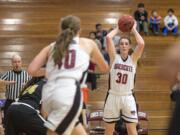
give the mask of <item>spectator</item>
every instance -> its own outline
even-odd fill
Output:
[[[164,24],[165,26],[163,30],[163,35],[166,36],[167,36],[167,35],[169,31],[173,33],[173,35],[177,35],[178,33],[178,20],[176,16],[174,14],[174,10],[170,8],[169,10],[168,8],[168,14],[164,19]]]
[[[142,29],[147,36],[148,34],[148,14],[146,10],[145,11],[144,3],[139,3],[137,7],[138,9],[135,11],[134,16],[134,17],[137,22],[137,28],[138,32],[142,31]]]
[[[112,40],[113,40],[114,44],[116,48],[118,47],[119,49],[118,45],[119,45],[120,36],[119,35],[115,35]],[[106,43],[107,45],[106,40],[106,38],[104,38],[104,45],[103,45],[105,49],[106,47]],[[108,30],[108,34],[109,33],[114,29],[112,28]]]
[[[30,80],[30,76],[28,74],[25,70],[22,70],[22,61],[20,56],[18,55],[14,55],[12,58],[12,67],[13,69],[8,71],[4,74],[2,75],[0,79],[0,83],[6,84],[6,90],[5,95],[7,100],[6,100],[4,108],[4,117],[6,114],[6,112],[11,103],[14,102],[17,97],[18,97],[21,90],[27,81]]]
[[[107,34],[107,31],[102,29],[102,24],[98,23],[97,25],[96,23],[96,29],[95,33],[96,37],[101,43],[103,46],[104,42],[104,38]]]
[[[95,70],[96,64],[91,61],[90,60],[89,68],[88,66],[88,71],[87,82],[91,84],[91,90],[93,90],[97,89],[97,77],[95,73],[94,74]]]
[[[96,38],[96,33],[94,32],[90,32],[89,34],[89,38],[93,40],[94,42],[95,40],[95,42],[98,46],[100,50],[102,49],[102,45],[100,41],[97,39]]]
[[[150,28],[155,35],[158,35],[160,31],[160,25],[161,19],[162,19],[160,15],[159,16],[156,10],[154,10],[151,12],[150,23]]]

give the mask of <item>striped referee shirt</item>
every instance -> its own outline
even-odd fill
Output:
[[[12,84],[6,85],[6,91],[5,95],[7,99],[15,100],[15,99],[19,96],[20,92],[27,81],[30,80],[31,77],[28,74],[25,70],[18,71],[18,72],[11,70],[9,72],[8,70],[5,74],[4,73],[1,77],[2,80],[11,81],[15,81],[15,84]]]

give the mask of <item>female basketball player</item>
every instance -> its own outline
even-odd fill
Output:
[[[108,65],[104,60],[96,44],[92,40],[84,38],[79,38],[80,32],[80,18],[73,16],[65,16],[61,21],[61,32],[56,41],[50,45],[44,48],[34,59],[31,63],[28,68],[28,72],[33,76],[38,74],[40,75],[45,73],[39,68],[46,63],[46,68],[47,82],[44,86],[42,95],[43,109],[47,114],[47,121],[44,125],[48,128],[47,135],[53,135],[57,134],[62,135],[70,135],[77,121],[81,111],[82,106],[82,102],[81,95],[79,88],[79,83],[82,78],[83,80],[83,75],[87,70],[89,63],[90,57],[98,65],[99,69],[103,72],[107,72],[109,69]],[[85,131],[81,124],[78,124],[72,134],[81,135],[86,135]]]
[[[107,40],[107,47],[108,53],[110,57],[110,64],[111,68],[110,73],[110,89],[109,89],[107,98],[105,103],[104,112],[104,118],[103,118],[106,123],[105,126],[105,135],[112,135],[114,130],[114,123],[120,119],[121,118],[126,122],[126,126],[128,131],[128,135],[137,135],[136,126],[136,125],[138,121],[137,115],[136,104],[134,98],[132,94],[132,91],[134,87],[134,76],[136,71],[136,67],[138,59],[140,58],[144,49],[144,41],[136,29],[136,23],[135,23],[132,29],[132,33],[133,33],[137,42],[137,45],[134,51],[131,55],[127,55],[131,47],[130,45],[131,43],[130,39],[127,37],[121,37],[120,41],[119,42],[120,54],[117,54],[115,48],[112,38],[117,34],[119,33],[119,29],[117,28],[112,31],[108,34],[106,38]]]
[[[22,91],[17,101],[11,104],[7,111],[7,118],[5,122],[5,135],[19,135],[23,133],[24,133],[27,135],[45,135],[47,130],[44,126],[44,123],[45,121],[40,114],[41,102],[41,96],[43,84],[45,83],[44,77],[33,77],[25,86],[25,87]]]

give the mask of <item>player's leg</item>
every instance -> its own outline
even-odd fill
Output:
[[[5,135],[15,135],[19,134],[19,129],[16,124],[22,123],[22,121],[17,118],[22,115],[20,114],[19,116],[19,112],[16,110],[18,110],[18,106],[14,105],[13,105],[9,107],[7,111],[7,115],[6,120],[4,125],[5,129]]]
[[[127,129],[128,135],[138,135],[137,132],[137,128],[136,130],[137,123],[126,123],[126,127]]]
[[[84,128],[81,123],[80,123],[76,126],[75,127],[73,130],[72,135],[87,135],[87,134]]]
[[[71,135],[87,135],[87,134],[83,126],[81,126],[83,125],[79,123],[73,130]],[[58,134],[50,130],[48,130],[47,135],[58,135]]]
[[[115,95],[109,94],[106,101],[105,100],[104,114],[103,119],[105,122],[105,135],[113,135],[115,123],[116,122],[120,119],[120,109],[121,111],[120,107],[121,105],[119,103],[120,97]]]
[[[4,116],[4,118],[2,122],[3,122],[3,125],[5,123],[6,119],[6,117],[7,111],[9,107],[14,101],[14,100],[7,99],[3,108]]]
[[[103,135],[113,135],[115,125],[114,121],[113,123],[105,123],[105,134]]]
[[[136,126],[138,122],[137,110],[135,100],[133,96],[131,95],[127,96],[124,96],[123,99],[123,104],[122,113],[122,117],[124,120],[125,121],[128,133],[128,135],[137,135],[137,131]]]
[[[57,133],[48,129],[47,134],[48,135],[59,135]]]
[[[45,135],[47,131],[47,129],[48,128],[44,127],[45,118],[44,120],[41,115],[37,112],[34,111],[36,110],[32,110],[31,113],[29,109],[28,113],[25,113],[26,117],[26,122],[24,122],[24,125],[22,127],[22,132],[23,130],[26,134],[27,132],[27,135]]]
[[[80,113],[82,109],[82,99],[80,90],[78,86],[69,85],[71,86],[66,88],[58,86],[57,91],[43,103],[44,111],[46,111],[48,114],[47,120],[44,125],[49,129],[48,131],[48,135],[57,135],[55,134],[69,135],[71,134],[79,117]]]

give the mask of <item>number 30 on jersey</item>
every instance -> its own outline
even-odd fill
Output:
[[[126,84],[127,83],[128,75],[129,74],[123,74],[119,72],[118,71],[117,76],[116,83]]]

